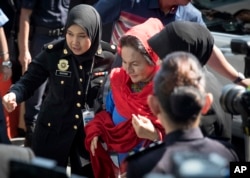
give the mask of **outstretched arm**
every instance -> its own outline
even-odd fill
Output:
[[[238,78],[238,72],[227,60],[224,56],[220,49],[216,46],[214,45],[212,53],[207,63],[207,64],[217,72],[220,74],[233,82],[234,81]],[[245,79],[243,80],[242,80],[238,83],[237,84],[241,85],[245,87],[246,87],[250,86],[250,79]]]

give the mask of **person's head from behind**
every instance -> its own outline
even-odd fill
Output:
[[[66,37],[66,41],[69,48],[72,52],[72,53],[76,55],[80,55],[85,54],[89,56],[93,56],[97,50],[98,48],[101,37],[102,30],[101,27],[101,21],[100,17],[98,13],[92,6],[84,4],[82,4],[74,7],[70,10],[68,16],[65,27]]]
[[[150,95],[148,98],[148,102],[152,112],[159,118],[167,132],[170,132],[177,129],[183,129],[195,127],[199,127],[199,120],[202,114],[205,114],[209,109],[212,102],[212,95],[206,93],[205,88],[205,77],[201,66],[199,62],[195,56],[190,53],[184,52],[174,52],[166,56],[163,60],[160,69],[156,74],[154,78],[154,95]]]
[[[200,24],[195,22],[183,21],[175,21],[166,25],[163,30],[158,33],[149,39],[148,42],[151,48],[156,52],[158,56],[162,59],[171,52],[180,51],[190,52],[198,58],[201,64],[201,65],[205,65],[209,59],[212,54],[214,45],[214,39],[210,31],[204,26]]]
[[[157,68],[158,61],[158,57],[149,46],[147,42],[148,39],[158,32],[163,29],[163,25],[157,18],[151,18],[142,24],[132,27],[125,35],[121,37],[119,45],[120,50],[120,54],[122,58],[122,67],[126,72],[130,78],[133,83],[146,82],[151,80]]]

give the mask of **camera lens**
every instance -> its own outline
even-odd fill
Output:
[[[222,94],[220,98],[220,103],[224,111],[235,115],[239,115],[241,110],[242,105],[241,102],[242,93],[245,92],[246,89],[244,87],[237,85],[231,84],[227,84],[229,85],[224,86],[222,90]]]

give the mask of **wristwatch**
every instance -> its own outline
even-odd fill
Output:
[[[12,63],[9,59],[8,61],[3,61],[2,64],[3,67],[12,68]]]
[[[241,72],[238,72],[238,77],[232,82],[236,84],[240,82],[245,79],[244,73],[243,75]]]

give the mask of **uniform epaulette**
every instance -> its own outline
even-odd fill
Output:
[[[128,155],[127,160],[131,160],[132,159],[137,158],[144,155],[149,152],[154,151],[152,150],[158,149],[164,146],[164,142],[160,141],[155,142],[151,143],[148,147],[143,147],[136,151],[132,151],[128,153]]]
[[[47,52],[51,52],[59,49],[63,49],[65,44],[65,41],[61,39],[60,40],[56,40],[46,44],[43,46],[43,49],[47,51]]]
[[[117,46],[113,44],[107,43],[109,42],[101,41],[101,46],[103,51],[108,51],[113,53],[114,55],[117,51]]]
[[[117,48],[116,46],[104,41],[101,41],[97,50],[95,54],[95,56],[103,58],[105,58],[105,57],[104,53],[106,52],[107,54],[107,52],[114,55],[116,52]]]

